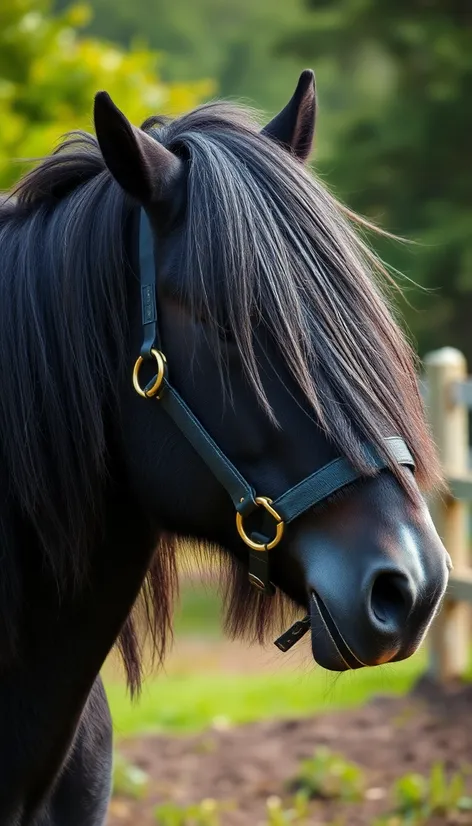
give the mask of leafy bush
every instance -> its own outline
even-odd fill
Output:
[[[131,120],[139,123],[152,113],[176,114],[194,106],[205,96],[212,92],[212,85],[207,82],[163,84],[158,75],[159,55],[137,46],[127,51],[112,44],[92,38],[81,37],[78,30],[88,22],[90,14],[88,5],[76,5],[56,16],[51,13],[51,0],[0,0],[0,188],[8,188],[24,170],[25,163],[12,163],[13,159],[36,158],[49,152],[65,132],[77,128],[90,130],[93,96],[99,89],[106,89]]]

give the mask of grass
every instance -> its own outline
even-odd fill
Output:
[[[316,667],[299,670],[283,668],[279,671],[243,674],[214,671],[207,673],[194,662],[186,662],[180,666],[177,673],[161,673],[145,681],[141,697],[132,704],[121,680],[105,671],[105,681],[117,738],[147,731],[182,732],[196,731],[212,725],[221,726],[245,723],[262,719],[309,715],[357,705],[380,693],[398,695],[406,693],[422,673],[426,664],[426,652],[423,650],[406,662],[339,675],[334,675]],[[184,590],[182,606],[176,618],[175,628],[178,636],[198,636],[209,640],[209,649],[221,635],[219,614],[220,608],[218,597],[215,593],[202,587],[193,586]]]
[[[424,657],[419,656],[405,664],[385,667],[381,670],[365,670],[345,675],[337,680],[319,670],[310,675],[292,673],[240,675],[225,674],[165,675],[146,681],[140,700],[131,704],[122,683],[107,681],[106,687],[117,737],[151,730],[156,731],[185,732],[197,730],[213,725],[240,724],[262,719],[309,715],[360,704],[378,693],[403,694],[409,690],[423,670]]]
[[[174,629],[176,635],[184,636],[203,635],[211,639],[221,637],[220,600],[216,588],[199,584],[193,585],[188,584],[182,588],[182,600],[181,605],[175,616]]]

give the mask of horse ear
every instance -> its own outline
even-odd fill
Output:
[[[283,144],[297,156],[301,161],[305,162],[311,153],[315,129],[316,113],[316,97],[315,78],[312,70],[304,70],[300,76],[296,89],[291,99],[282,111],[262,129],[261,133]]]
[[[102,91],[96,94],[94,104],[94,120],[97,139],[106,165],[115,179],[126,192],[143,204],[157,203],[168,199],[169,194],[180,177],[183,164],[181,160],[143,131],[133,126],[116,106],[108,94]]]

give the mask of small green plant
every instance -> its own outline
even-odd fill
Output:
[[[149,780],[148,776],[143,770],[131,763],[120,753],[114,754],[113,777],[113,794],[129,797],[135,799],[142,799],[146,794]]]
[[[280,798],[276,796],[272,796],[268,798],[266,803],[267,813],[267,826],[286,826],[286,824],[297,824],[300,826],[305,823],[309,813],[308,808],[308,795],[303,791],[298,791],[290,802],[288,809],[285,809]]]
[[[313,758],[302,761],[298,773],[290,784],[291,788],[305,793],[307,798],[336,799],[344,801],[356,801],[361,800],[364,786],[364,779],[362,769],[355,764],[347,760],[341,755],[331,752],[328,748],[320,747],[315,753]]]
[[[295,816],[302,819],[308,816],[309,812],[308,805],[309,800],[308,796],[305,791],[301,790],[294,795],[292,803],[293,809]]]
[[[426,802],[428,794],[428,780],[420,774],[412,773],[402,777],[395,782],[393,792],[396,804],[395,808],[398,813],[403,814],[412,814],[420,812],[423,808]]]
[[[161,826],[185,826],[186,808],[171,802],[159,805],[155,810],[155,814],[156,822]]]
[[[220,814],[226,806],[217,802],[213,799],[209,798],[203,800],[197,804],[186,805],[182,806],[171,802],[159,805],[155,810],[156,823],[160,826],[220,826]]]
[[[472,811],[472,798],[466,794],[465,777],[463,772],[456,773],[448,780],[442,763],[438,762],[433,765],[429,778],[418,774],[408,774],[396,781],[393,790],[395,806],[393,813],[376,821],[373,826],[419,826],[426,823],[433,816],[442,816],[446,818],[462,812]]]

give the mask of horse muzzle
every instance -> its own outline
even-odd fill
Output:
[[[339,535],[307,531],[300,536],[297,555],[302,565],[308,602],[313,655],[316,662],[328,670],[339,671],[383,664],[408,658],[417,650],[440,606],[447,584],[450,561],[430,519],[419,518],[409,523],[400,521],[384,523],[378,531],[367,525],[356,537],[356,531],[344,531]]]

